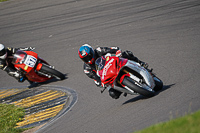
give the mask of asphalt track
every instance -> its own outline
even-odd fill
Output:
[[[36,52],[43,58],[53,65],[59,70],[67,75],[67,79],[63,81],[52,82],[47,85],[52,85],[65,86],[75,90],[78,95],[78,101],[72,109],[62,117],[45,127],[37,131],[39,133],[81,133],[85,132],[92,133],[127,133],[142,129],[156,123],[166,121],[172,118],[181,116],[189,112],[193,112],[200,109],[200,84],[199,80],[200,76],[200,12],[200,0],[142,0],[103,0],[99,1],[89,0],[50,0],[11,0],[7,2],[0,3],[0,42],[12,47],[20,47],[31,46],[36,48]],[[82,63],[77,54],[78,47],[85,43],[90,43],[93,47],[102,46],[118,46],[123,50],[129,49],[138,57],[142,60],[148,62],[158,77],[162,79],[164,83],[164,89],[154,97],[147,99],[140,96],[133,96],[129,95],[116,100],[109,97],[107,92],[100,94],[100,89],[95,86],[93,82],[84,75]],[[0,70],[0,87],[8,87],[24,85],[28,85],[28,82],[20,83]]]

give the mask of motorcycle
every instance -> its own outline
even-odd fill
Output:
[[[129,94],[133,95],[138,94],[142,95],[146,97],[151,97],[155,95],[156,91],[157,91],[161,90],[163,86],[163,82],[151,72],[153,71],[146,68],[145,68],[138,63],[124,58],[113,56],[110,55],[112,54],[107,54],[107,55],[99,57],[95,62],[95,66],[97,71],[97,75],[100,77],[102,86],[105,88],[102,92],[106,89],[108,89],[112,88],[120,92],[124,93],[124,97],[128,94]]]
[[[59,78],[61,80],[65,79],[65,75],[58,71],[54,69],[54,67],[50,65],[44,60],[38,56],[38,54],[32,51],[25,51],[17,50],[13,56],[12,59],[11,63],[14,65],[14,68],[24,75],[25,75],[26,79],[31,83],[36,82],[44,82],[55,77],[55,78]]]

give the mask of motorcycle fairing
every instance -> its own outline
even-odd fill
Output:
[[[139,65],[140,64],[133,61],[129,60],[125,66],[126,66],[132,69],[141,75],[145,81],[148,86],[153,89],[155,87],[155,83],[153,77],[148,71],[148,70]]]
[[[26,76],[29,81],[40,82],[44,82],[48,80],[49,79],[51,79],[45,76],[39,75],[35,73],[34,69],[33,69],[28,73],[27,72]]]
[[[123,73],[125,72],[121,72],[125,69],[128,70],[126,69],[133,70],[135,75],[136,73],[137,75],[137,76],[141,78],[146,84],[147,85],[143,84],[140,84],[136,82],[134,83],[137,84],[139,86],[144,88],[150,91],[153,91],[154,86],[155,88],[155,83],[153,77],[145,68],[141,67],[139,63],[129,60],[128,60],[126,64],[123,66],[121,68],[118,75],[113,83],[114,85],[114,89],[130,94],[135,94],[135,92],[134,92],[127,87],[122,85],[122,87],[119,86],[117,82],[118,81],[120,80],[120,84],[122,82],[124,77],[127,76],[131,77],[131,75],[135,77],[137,77],[130,73],[126,74]],[[137,81],[140,78],[134,79]]]
[[[97,71],[98,76],[100,76],[101,77],[102,85],[111,84],[113,84],[114,80],[117,76],[121,67],[127,63],[125,62],[129,61],[126,59],[113,56],[106,56],[108,57],[102,56],[104,57],[99,58],[97,62],[96,62],[98,73]]]
[[[38,67],[35,65],[42,64],[37,62],[40,62],[48,64],[46,61],[39,57],[38,58],[38,54],[32,51],[23,51],[19,50],[15,53],[12,63],[13,63],[15,68],[19,70],[22,69],[25,73],[26,76],[29,81],[38,82],[44,82],[48,80],[49,79],[51,79],[47,77],[42,75],[39,75],[35,72],[38,70],[34,69]],[[43,66],[40,66],[40,70],[41,68]]]

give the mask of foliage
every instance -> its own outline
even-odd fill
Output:
[[[199,133],[200,129],[200,111],[197,112],[189,115],[172,120],[171,120],[167,122],[161,123],[151,126],[150,127],[140,131],[134,133]]]
[[[0,0],[0,2],[3,2],[8,0]]]
[[[0,104],[0,130],[1,128],[0,133],[19,133],[25,130],[27,129],[25,129],[15,128],[17,122],[21,121],[23,118],[25,114],[24,109],[19,107],[17,107],[11,104]]]

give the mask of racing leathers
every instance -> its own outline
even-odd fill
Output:
[[[130,60],[132,60],[141,64],[143,64],[147,65],[147,64],[141,61],[136,57],[134,56],[132,52],[127,50],[123,52],[122,53],[119,47],[99,47],[94,50],[95,54],[95,59],[97,59],[97,58],[107,54],[108,53],[115,54],[116,56],[120,56],[124,58],[126,58]],[[101,87],[101,80],[99,76],[97,76],[96,72],[95,63],[91,64],[93,65],[84,63],[84,72],[88,77],[93,79],[95,83],[98,87]],[[122,93],[118,91],[113,89],[114,88],[110,88],[109,90],[109,94],[112,98],[117,99],[118,99],[121,94]]]
[[[1,69],[8,73],[8,75],[12,76],[13,77],[19,81],[17,82],[23,82],[25,79],[24,75],[20,72],[13,67],[15,66],[11,63],[12,61],[12,57],[14,53],[18,50],[23,50],[27,51],[35,49],[31,47],[21,48],[13,48],[7,47],[6,49],[7,55],[6,59],[0,59],[0,69]]]

